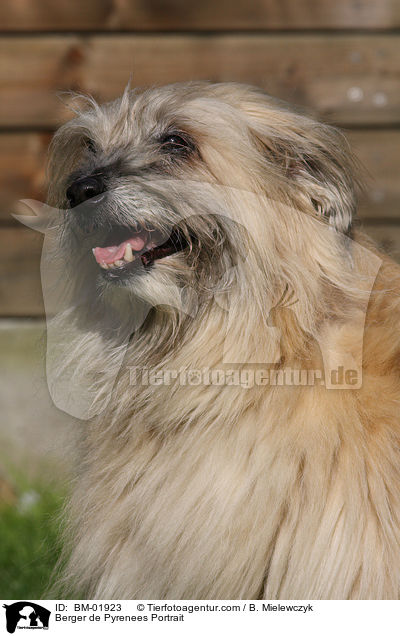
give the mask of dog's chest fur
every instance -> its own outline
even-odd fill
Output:
[[[316,387],[254,387],[178,386],[128,387],[126,377],[117,390],[114,415],[92,427],[88,440],[88,463],[75,499],[78,538],[71,563],[94,596],[108,598],[395,598],[398,594],[400,527],[399,467],[395,408],[379,407],[378,395],[395,398],[396,387],[391,378],[365,378],[362,392],[330,391]],[[363,417],[364,402],[371,401],[372,428]],[[127,398],[135,406],[125,421],[122,416]],[[177,368],[182,359],[176,356]]]

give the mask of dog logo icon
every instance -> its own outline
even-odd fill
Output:
[[[6,611],[6,626],[8,633],[14,634],[16,628],[21,629],[48,629],[49,620],[51,612],[47,609],[37,604],[30,601],[20,601],[9,605],[4,604],[3,606]]]

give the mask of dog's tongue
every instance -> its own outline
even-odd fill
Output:
[[[109,264],[114,262],[117,260],[122,260],[125,252],[126,245],[130,244],[133,252],[142,250],[145,244],[145,239],[139,235],[126,240],[118,245],[103,247],[97,247],[93,249],[93,253],[98,264],[102,263]]]

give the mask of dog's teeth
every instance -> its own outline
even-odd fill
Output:
[[[135,259],[134,258],[131,245],[128,243],[125,248],[124,256],[124,260],[127,262],[131,262]]]
[[[123,266],[124,262],[125,261],[119,260],[118,260],[114,262],[114,266],[120,267]]]
[[[111,269],[115,267],[115,263],[109,263],[108,266],[109,269]]]
[[[104,263],[100,263],[100,267],[104,269],[108,269],[109,266],[105,263],[103,262]]]

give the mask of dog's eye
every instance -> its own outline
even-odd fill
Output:
[[[93,140],[88,138],[84,139],[84,145],[85,147],[90,153],[95,154],[96,152],[96,146]]]
[[[194,149],[193,144],[189,139],[180,134],[174,133],[170,133],[161,138],[161,148],[163,152],[170,154],[187,154]]]

